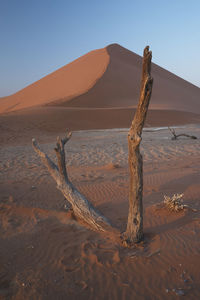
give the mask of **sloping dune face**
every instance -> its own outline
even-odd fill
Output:
[[[65,101],[83,93],[90,89],[102,75],[105,71],[109,62],[109,56],[106,49],[101,49],[92,51],[69,64],[63,67],[34,83],[21,90],[15,94],[0,99],[0,113],[18,110],[35,106],[38,106],[46,104],[50,102],[58,100],[59,102],[65,99]]]
[[[117,44],[112,44],[105,48],[90,52],[71,63],[43,78],[15,94],[0,100],[0,113],[19,110],[25,108],[44,105],[83,108],[96,108],[121,107],[125,108],[132,107],[136,107],[139,96],[142,61],[142,57],[124,48]],[[151,100],[150,109],[187,111],[185,112],[199,113],[200,109],[200,88],[197,87],[175,75],[160,67],[152,63],[152,75],[154,79],[153,93]]]
[[[75,98],[70,101],[65,103],[66,106],[84,107],[136,107],[139,95],[141,74],[142,62],[142,58],[134,53],[116,44],[112,44],[106,48],[110,57],[110,61],[106,71],[94,86],[86,93]],[[184,111],[196,113],[200,111],[200,89],[188,82],[162,68],[155,64],[152,64],[152,75],[154,79],[153,93],[152,95],[150,107],[152,109],[163,109]]]

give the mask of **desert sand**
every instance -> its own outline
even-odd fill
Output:
[[[168,129],[156,130],[148,127],[143,133],[142,151],[144,158],[144,242],[133,248],[124,248],[118,241],[87,229],[74,219],[62,194],[57,190],[54,182],[29,143],[14,145],[4,142],[0,152],[1,162],[1,204],[0,208],[1,220],[0,234],[1,238],[0,251],[1,263],[0,280],[0,299],[145,299],[177,299],[178,295],[184,294],[186,299],[198,299],[200,295],[199,283],[200,279],[200,204],[199,200],[200,190],[200,156],[200,125],[186,125],[176,129],[177,133],[184,132],[198,136],[197,140],[182,138],[176,141],[171,141],[171,135]],[[68,170],[71,180],[88,199],[121,231],[125,230],[128,208],[128,168],[127,129],[76,131],[66,148]],[[171,195],[175,193],[184,193],[184,203],[197,210],[174,213],[159,207],[164,195]],[[39,139],[42,149],[53,158],[56,134],[52,134],[45,144],[41,136]]]
[[[63,136],[67,127],[74,133],[66,148],[67,166],[70,179],[76,186],[112,223],[121,232],[125,231],[128,212],[128,202],[129,180],[127,135],[138,99],[141,68],[141,57],[118,45],[114,44],[102,49],[91,52],[13,95],[0,99],[0,294],[0,299],[22,300],[101,299],[146,299],[151,300],[178,299],[182,296],[186,299],[200,299],[200,293],[200,173],[200,89],[169,72],[153,64],[152,73],[154,80],[153,95],[145,126],[141,148],[144,160],[144,242],[129,248],[123,247],[120,240],[91,230],[75,219],[64,197],[32,148],[31,139],[35,137],[45,152],[55,160],[54,150],[57,135]],[[177,213],[168,211],[163,205],[164,195],[171,196],[176,193],[184,193],[184,201],[190,208]],[[185,133],[197,136],[196,141],[183,137],[175,141],[171,141],[171,134],[167,126],[175,127],[177,133]]]

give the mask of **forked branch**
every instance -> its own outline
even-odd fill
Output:
[[[58,167],[49,157],[49,156],[42,151],[39,146],[35,139],[32,140],[32,144],[34,149],[48,169],[49,172],[56,182],[57,184],[57,188],[62,192],[65,197],[70,203],[72,206],[73,211],[75,216],[83,221],[89,225],[93,229],[102,231],[111,230],[112,228],[109,221],[86,199],[84,195],[82,195],[70,181],[67,172],[65,160],[65,151],[64,146],[69,140],[71,136],[71,132],[67,132],[66,137],[62,139],[58,137],[56,146],[55,150],[58,163]]]
[[[57,143],[55,148],[54,149],[56,153],[58,163],[58,167],[59,171],[61,177],[66,180],[69,181],[66,168],[65,156],[65,152],[64,148],[65,144],[69,141],[72,135],[72,133],[67,131],[66,137],[63,139],[62,139],[59,137],[57,137]]]

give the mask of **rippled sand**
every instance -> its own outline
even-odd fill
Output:
[[[199,281],[200,251],[200,125],[190,125],[176,128],[177,134],[182,132],[198,136],[197,140],[182,138],[173,142],[168,128],[149,128],[144,131],[141,149],[144,159],[144,227],[145,239],[144,243],[135,248],[125,249],[117,243],[84,227],[75,220],[70,211],[66,211],[66,201],[33,150],[30,144],[12,146],[4,144],[0,151],[1,164],[0,185],[1,192],[0,219],[0,299],[175,299],[183,293],[186,299],[198,299],[200,295]],[[91,202],[108,217],[117,228],[124,232],[126,226],[128,207],[128,188],[129,182],[127,136],[128,129],[113,129],[115,130],[83,131],[75,132],[66,147],[66,153],[69,175],[72,181]],[[182,212],[178,214],[169,212],[165,209],[159,208],[158,204],[163,201],[163,194],[172,195],[176,193],[184,193],[184,202],[198,211]],[[41,148],[54,159],[55,134],[51,136],[46,144],[40,136]]]

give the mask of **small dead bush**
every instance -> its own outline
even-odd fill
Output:
[[[182,199],[184,195],[185,194],[175,194],[171,197],[164,195],[164,203],[167,208],[171,211],[178,212],[184,210],[186,208],[188,208],[188,206],[183,204],[183,199]]]

